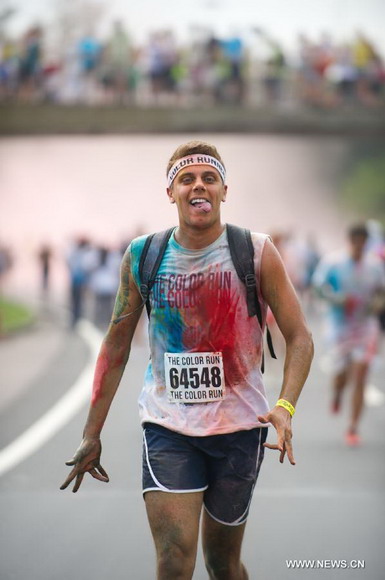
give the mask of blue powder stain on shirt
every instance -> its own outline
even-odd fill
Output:
[[[166,300],[163,308],[156,307],[152,303],[151,316],[151,327],[150,336],[155,340],[164,337],[160,342],[167,344],[169,352],[183,352],[185,349],[183,344],[184,324],[180,311],[177,309],[171,309]],[[131,253],[131,265],[133,277],[138,288],[140,288],[139,267],[140,257],[148,235],[144,235],[133,240],[130,245]],[[167,271],[170,256],[170,250],[168,245],[158,272],[165,267]]]

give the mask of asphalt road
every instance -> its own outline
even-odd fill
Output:
[[[292,578],[354,579],[379,580],[384,579],[385,495],[385,408],[381,394],[367,410],[362,426],[363,445],[356,449],[347,448],[342,440],[346,423],[346,411],[336,418],[328,413],[328,376],[320,369],[321,349],[318,324],[313,323],[318,351],[311,374],[300,400],[294,422],[294,447],[297,465],[280,464],[274,451],[267,452],[255,493],[244,542],[244,560],[252,580],[284,580]],[[58,490],[69,469],[63,464],[74,452],[79,442],[87,409],[86,404],[55,434],[34,453],[0,477],[0,579],[5,580],[150,580],[154,579],[154,552],[141,493],[141,436],[136,403],[148,354],[146,345],[134,345],[126,371],[103,432],[103,464],[110,476],[110,483],[106,485],[87,477],[77,495]],[[54,327],[51,336],[61,333],[54,350],[48,354],[43,340],[40,370],[12,397],[8,397],[0,412],[2,449],[48,410],[72,385],[89,359],[89,349],[82,336]],[[0,346],[0,352],[7,348],[16,355],[0,357],[4,370],[13,365],[25,367],[35,355],[25,345],[25,336],[13,337],[10,348],[6,338]],[[269,399],[273,405],[279,390],[279,363],[267,360],[267,380]],[[318,560],[318,569],[289,569],[286,560]],[[384,392],[384,362],[374,370],[371,382]],[[193,580],[207,579],[200,551]],[[351,561],[364,561],[365,567],[337,569],[331,566],[350,566]],[[37,329],[36,341],[42,338]]]

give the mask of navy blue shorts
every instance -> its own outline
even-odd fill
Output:
[[[144,423],[143,428],[143,493],[156,490],[173,493],[204,492],[204,505],[207,512],[214,520],[227,525],[239,525],[245,522],[248,515],[253,492],[264,455],[263,445],[267,436],[268,428],[264,427],[241,431],[228,434],[197,437],[188,436],[175,432],[153,423]]]

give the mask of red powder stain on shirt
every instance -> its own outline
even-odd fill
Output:
[[[226,292],[211,291],[206,288],[200,288],[196,309],[186,309],[184,313],[184,320],[187,326],[187,331],[183,337],[183,341],[187,349],[196,352],[214,352],[219,351],[223,353],[224,367],[226,385],[230,387],[244,383],[250,369],[249,364],[257,364],[257,360],[260,355],[260,347],[256,342],[245,344],[239,344],[239,332],[241,324],[247,326],[246,333],[251,338],[250,334],[254,332],[252,326],[254,319],[246,319],[242,316],[237,319],[238,300],[245,300],[244,296],[239,296],[230,291]],[[200,329],[195,342],[189,330],[190,324]]]

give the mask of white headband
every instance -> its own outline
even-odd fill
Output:
[[[201,165],[210,165],[214,167],[219,173],[224,184],[226,175],[225,169],[221,162],[215,158],[211,156],[202,154],[196,154],[187,156],[177,160],[171,168],[168,174],[168,187],[172,187],[171,186],[177,174],[183,169],[188,166]]]

